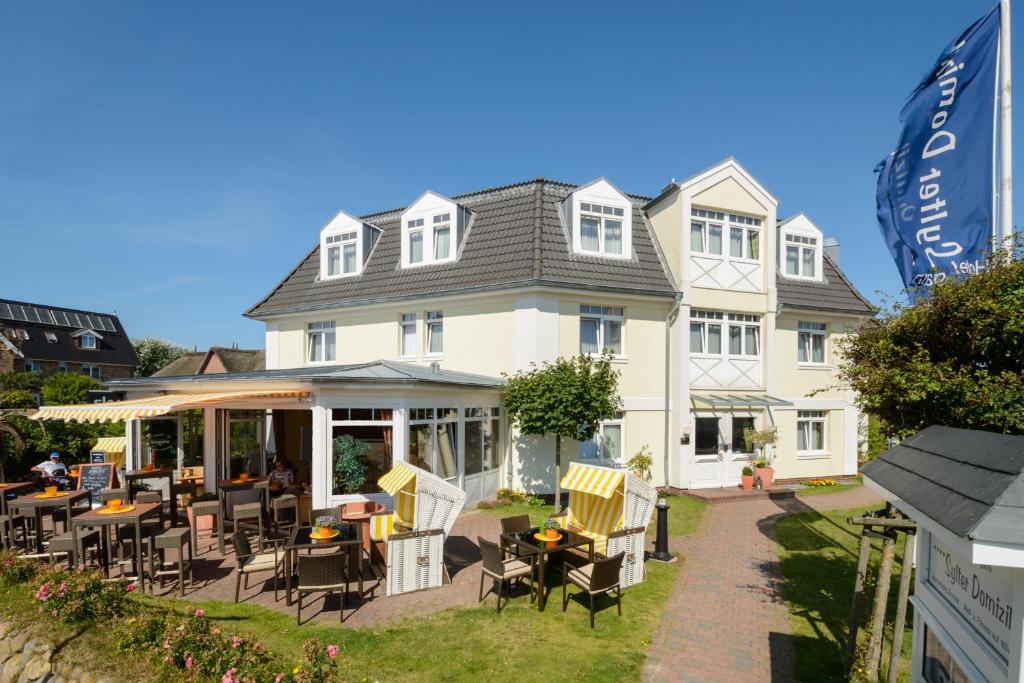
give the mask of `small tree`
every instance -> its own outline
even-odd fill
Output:
[[[513,375],[503,374],[506,384],[503,391],[503,399],[510,422],[516,426],[521,434],[535,436],[555,436],[555,512],[561,511],[561,454],[563,438],[585,441],[592,438],[601,420],[610,418],[620,409],[621,403],[617,390],[619,373],[613,369],[608,354],[596,359],[585,353],[570,359],[559,358],[553,363],[547,363]]]
[[[139,364],[136,369],[138,376],[147,377],[189,352],[187,348],[172,342],[153,337],[147,337],[139,340],[132,340],[132,344],[139,359]]]
[[[349,435],[343,435],[335,438],[333,443],[334,455],[334,487],[340,487],[346,493],[356,493],[365,483],[367,476],[367,468],[363,458],[371,449],[370,445]]]

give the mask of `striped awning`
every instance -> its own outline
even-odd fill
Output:
[[[401,463],[397,463],[392,469],[378,480],[378,486],[384,491],[393,496],[407,485],[416,477],[416,473],[412,470],[406,467]]]
[[[124,453],[126,449],[126,437],[120,436],[114,437],[100,437],[90,450],[95,451],[101,451],[108,454],[119,453]]]
[[[624,470],[618,470],[605,467],[573,462],[561,481],[561,487],[567,490],[596,495],[606,499],[611,498],[622,484],[625,474]]]
[[[171,412],[204,407],[212,404],[249,399],[276,399],[302,396],[308,393],[303,391],[280,391],[249,391],[205,393],[171,394],[123,401],[65,406],[43,406],[29,418],[39,420],[57,420],[94,423],[99,422],[112,422],[164,415]]]

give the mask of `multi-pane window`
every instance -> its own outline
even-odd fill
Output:
[[[580,205],[580,234],[581,242],[580,246],[582,251],[615,255],[623,255],[623,229],[625,212],[623,208],[605,206],[582,201]]]
[[[623,438],[623,413],[617,413],[609,420],[601,421],[591,440],[580,442],[580,459],[597,459],[617,461],[621,459]]]
[[[785,275],[794,277],[817,278],[818,251],[818,239],[810,236],[785,234]]]
[[[410,410],[409,445],[409,462],[442,478],[449,479],[456,477],[458,472],[458,409],[453,408],[420,408]]]
[[[433,238],[434,260],[437,261],[448,259],[452,257],[451,248],[452,244],[451,239],[451,213],[445,213],[433,216]]]
[[[704,255],[719,256],[726,254],[733,259],[760,260],[760,244],[761,220],[752,217],[692,207],[691,214],[690,248],[692,253]],[[729,240],[727,251],[724,243],[725,239]]]
[[[309,363],[330,362],[335,360],[336,343],[335,328],[335,322],[312,322],[307,324],[307,358]]]
[[[48,343],[55,343],[59,341],[55,333],[47,331],[45,334],[46,339]]]
[[[355,231],[326,236],[325,241],[327,252],[327,275],[331,277],[356,273],[358,268],[357,253],[357,238],[359,234]]]
[[[96,336],[90,333],[85,333],[79,336],[79,348],[92,350],[96,349],[97,344],[97,340]]]
[[[825,348],[827,329],[826,324],[813,322],[798,322],[798,362],[810,364],[825,364]]]
[[[444,349],[443,338],[443,311],[426,312],[427,349],[427,353],[433,355],[438,355],[442,354]]]
[[[826,420],[826,411],[810,410],[799,410],[798,414],[797,429],[797,452],[825,452]]]
[[[408,245],[408,262],[411,264],[418,264],[423,262],[423,236],[424,218],[420,218],[408,221],[407,225],[408,229],[407,235]]]
[[[499,408],[464,408],[464,427],[465,451],[464,474],[471,475],[495,469],[500,465],[499,419],[500,413]]]
[[[580,305],[580,353],[597,354],[607,351],[616,356],[621,356],[623,352],[622,333],[624,318],[623,307],[607,307],[587,305]]]
[[[417,344],[416,313],[405,313],[401,315],[400,324],[400,331],[401,357],[413,357],[417,355]]]
[[[62,361],[58,363],[58,374],[67,374],[68,370],[68,366],[66,362]]]
[[[91,364],[83,364],[80,371],[82,375],[88,376],[98,380],[102,379],[101,374],[101,369],[99,365]]]
[[[729,356],[748,357],[755,357],[759,355],[760,316],[756,315],[737,313],[726,313],[693,309],[691,313],[690,330],[690,353],[702,355],[723,355],[723,334],[727,335],[724,354]]]
[[[755,430],[755,418],[751,417],[735,416],[731,417],[731,450],[735,453],[747,453],[751,450],[747,447],[746,438],[747,433]]]
[[[25,363],[25,372],[30,373],[42,373],[42,367],[40,363],[28,359]]]

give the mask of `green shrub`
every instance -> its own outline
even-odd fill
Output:
[[[101,571],[77,571],[50,568],[40,565],[34,578],[38,585],[35,594],[41,612],[66,624],[74,624],[93,621],[104,622],[119,619],[132,610],[134,605],[129,598],[136,584],[123,581],[106,582]]]
[[[0,586],[7,587],[29,582],[36,574],[38,566],[35,562],[26,560],[19,560],[15,554],[5,551],[0,554]]]
[[[367,469],[363,458],[371,448],[370,445],[349,435],[343,435],[334,439],[333,445],[334,455],[334,488],[340,488],[346,493],[357,493],[367,479]]]

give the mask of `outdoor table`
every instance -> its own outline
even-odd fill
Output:
[[[594,554],[594,540],[578,533],[564,529],[559,530],[563,535],[559,541],[548,547],[549,541],[538,540],[534,535],[539,531],[539,527],[535,527],[527,531],[515,533],[501,534],[502,545],[514,545],[518,547],[522,554],[538,555],[538,610],[543,612],[546,600],[546,589],[545,576],[548,555],[575,548],[588,547],[588,558],[593,562]]]
[[[115,514],[103,514],[99,512],[102,508],[95,509],[75,517],[72,523],[72,534],[75,548],[78,549],[78,527],[104,527],[127,525],[133,525],[135,533],[134,549],[135,553],[135,575],[140,588],[145,589],[145,566],[143,562],[142,547],[142,523],[145,519],[160,515],[161,503],[139,503],[134,505],[134,509],[129,510]],[[111,559],[109,545],[108,530],[104,528],[101,535],[106,557],[106,563],[109,567]]]
[[[0,484],[0,515],[4,515],[11,514],[8,512],[7,497],[12,494],[16,494],[30,490],[34,488],[34,484],[30,482],[6,482]]]
[[[322,541],[315,540],[310,537],[312,526],[301,526],[293,529],[284,547],[285,559],[286,594],[286,603],[289,607],[292,603],[292,594],[293,554],[297,554],[299,550],[307,550],[329,548],[345,548],[345,559],[352,568],[351,550],[356,550],[359,594],[363,594],[362,527],[358,524],[352,524],[342,523],[338,527],[341,533],[333,539]]]
[[[42,533],[42,518],[44,510],[50,510],[65,507],[70,526],[72,518],[72,509],[76,503],[84,499],[90,501],[90,492],[87,490],[58,492],[58,496],[50,497],[42,497],[43,493],[32,493],[18,497],[8,502],[8,507],[13,510],[29,508],[33,510],[36,533],[36,546],[38,555],[44,553]]]
[[[172,526],[177,526],[178,522],[177,507],[177,496],[173,495],[174,475],[174,470],[169,468],[147,470],[145,469],[127,471],[124,476],[125,480],[125,486],[128,491],[128,503],[134,502],[134,492],[131,485],[134,481],[149,479],[166,479],[168,483],[167,485],[168,497],[170,500],[170,517]]]

